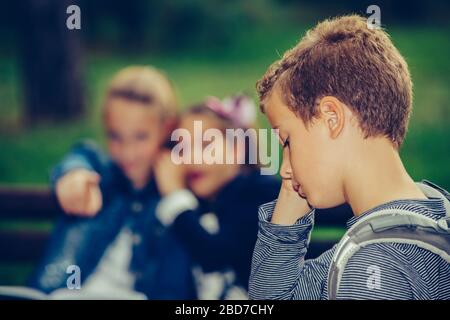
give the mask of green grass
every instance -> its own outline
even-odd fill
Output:
[[[14,219],[10,219],[6,220],[0,220],[0,232],[4,230],[13,231],[31,231],[46,232],[50,232],[54,225],[53,221],[31,220],[26,220],[26,221]]]
[[[5,286],[10,285],[14,286],[21,285],[25,285],[28,278],[32,271],[33,271],[34,265],[33,263],[0,263],[0,285]]]
[[[314,241],[325,242],[332,241],[337,243],[345,233],[345,229],[341,228],[331,227],[324,227],[316,226],[318,227],[314,228],[311,236],[311,241],[314,242]]]

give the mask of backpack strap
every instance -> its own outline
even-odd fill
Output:
[[[386,243],[388,242],[413,244],[430,251],[440,256],[446,261],[450,263],[450,221],[449,217],[450,207],[449,194],[444,189],[442,193],[436,189],[433,184],[427,182],[418,184],[427,197],[433,197],[444,198],[446,213],[445,217],[437,221],[411,211],[398,209],[387,209],[376,212],[361,219],[348,230],[336,247],[330,267],[328,277],[328,295],[329,299],[336,299],[343,272],[348,261],[359,249],[373,243]]]
[[[416,183],[425,195],[430,198],[430,197],[439,198],[444,198],[444,205],[446,212],[446,217],[449,218],[450,216],[450,193],[444,189],[436,185],[429,181],[425,180],[424,180],[420,183]]]

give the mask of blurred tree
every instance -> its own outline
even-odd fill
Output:
[[[79,30],[69,30],[66,25],[66,20],[70,15],[66,13],[67,7],[78,2],[71,0],[23,0],[18,7],[21,17],[18,23],[19,47],[20,58],[22,63],[25,103],[25,121],[29,124],[34,124],[44,120],[65,120],[80,116],[84,110],[84,99],[81,79]]]
[[[283,5],[292,5],[298,11],[305,11],[310,13],[315,23],[319,16],[319,19],[352,13],[356,13],[362,15],[366,15],[366,8],[370,5],[376,4],[381,8],[382,24],[386,25],[401,24],[405,25],[417,24],[448,25],[448,14],[450,7],[450,2],[447,0],[436,0],[432,1],[416,0],[348,0],[344,1],[328,0],[317,1],[315,0],[273,0]]]
[[[148,20],[152,18],[152,14],[157,11],[158,5],[164,4],[160,1],[146,0],[133,0],[129,1],[117,0],[80,0],[80,6],[83,13],[83,22],[85,27],[81,32],[88,45],[92,47],[100,47],[106,43],[110,45],[114,43],[118,49],[133,50],[140,49],[144,44],[146,36],[146,32],[149,26]]]
[[[128,52],[170,52],[195,48],[208,49],[226,47],[240,30],[247,27],[252,21],[255,5],[237,0],[172,0],[168,1],[148,0],[133,0],[129,1],[117,0],[80,0],[80,6],[83,12],[83,22],[86,27],[82,29],[82,34],[89,48],[120,50]],[[271,0],[258,0],[255,4],[267,3]]]

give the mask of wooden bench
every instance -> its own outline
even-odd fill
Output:
[[[49,230],[37,230],[29,226],[45,221],[54,221],[58,215],[63,214],[55,198],[48,187],[38,186],[0,186],[0,262],[34,262],[38,260],[42,253],[49,235]],[[317,229],[332,228],[340,230],[345,227],[345,222],[349,216],[348,211],[343,205],[332,213],[324,212],[316,217]],[[332,246],[338,239],[320,239],[313,236],[313,240],[310,246],[308,257],[315,257]],[[9,230],[4,226],[6,221],[14,221],[16,227]],[[23,223],[25,227],[19,227]]]
[[[52,194],[48,187],[34,186],[0,186],[0,258],[2,262],[23,262],[36,261],[42,254],[49,232],[35,229],[31,227],[34,223],[38,224],[44,222],[54,221],[58,215],[62,213],[56,199]],[[6,227],[8,221],[14,222],[14,226],[24,224],[24,228],[15,227],[10,230]]]

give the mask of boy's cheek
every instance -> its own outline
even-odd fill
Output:
[[[309,202],[315,207],[320,208],[329,208],[337,206],[345,202],[339,182],[340,181],[339,172],[334,170],[333,168],[320,166],[321,167],[315,167],[306,173],[305,179],[305,192],[307,193]]]
[[[327,184],[329,181],[326,176],[326,172],[320,169],[320,160],[316,158],[315,150],[306,151],[305,149],[293,151],[291,155],[291,163],[295,182],[299,184],[302,192],[308,196],[308,201],[315,202],[314,206],[319,202],[321,198],[320,194],[327,188]]]

